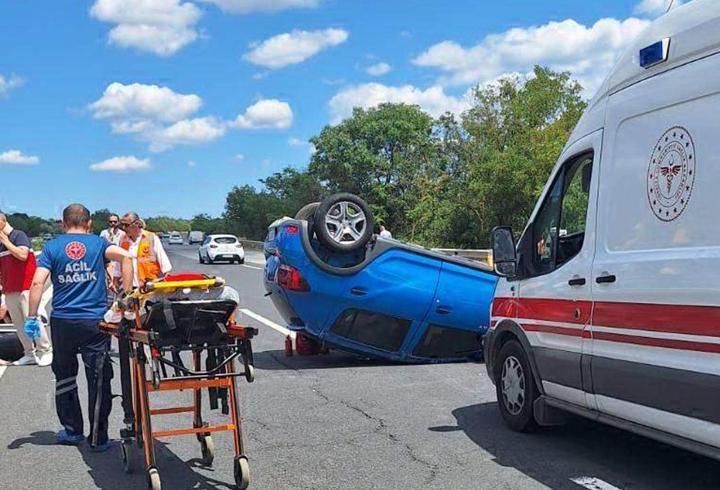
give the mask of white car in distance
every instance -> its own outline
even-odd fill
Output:
[[[208,235],[198,249],[199,262],[203,264],[207,263],[211,264],[217,261],[222,260],[244,264],[245,258],[244,247],[235,235],[218,234],[216,235]]]
[[[171,233],[168,240],[168,244],[173,245],[183,245],[184,243],[183,238],[181,234],[176,232],[172,232],[174,233]]]

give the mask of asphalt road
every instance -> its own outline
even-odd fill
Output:
[[[387,365],[340,353],[314,357],[284,357],[282,334],[245,314],[239,319],[262,330],[255,342],[257,378],[254,384],[240,383],[245,435],[252,472],[252,489],[414,489],[418,488],[477,489],[591,488],[596,489],[718,489],[720,479],[720,463],[631,434],[583,420],[529,435],[510,432],[502,423],[496,406],[494,390],[481,364],[422,365]],[[93,454],[82,448],[54,446],[54,433],[59,427],[54,412],[54,385],[49,368],[8,368],[0,380],[0,489],[144,489],[144,474],[126,475],[122,472],[118,446],[104,454]],[[193,436],[164,439],[157,446],[164,489],[232,488],[232,443],[228,432],[214,435],[217,455],[212,469],[201,467],[199,445]],[[261,287],[261,255],[248,255],[246,265],[198,265],[194,247],[168,247],[176,270],[196,270],[224,276],[241,294],[242,307],[273,322],[282,323]],[[162,427],[191,424],[187,415],[164,417]],[[152,395],[168,402],[190,401],[190,393]],[[111,422],[113,435],[120,429],[121,410],[117,399]],[[217,414],[210,421],[222,420]]]

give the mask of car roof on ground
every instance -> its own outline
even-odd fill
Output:
[[[237,236],[229,234],[212,234],[207,236],[210,238],[217,238],[228,237],[237,239]]]

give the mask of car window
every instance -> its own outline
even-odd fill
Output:
[[[532,275],[541,275],[552,271],[572,258],[582,249],[589,201],[590,180],[592,168],[592,155],[585,155],[568,161],[558,173],[532,226],[533,260]]]
[[[237,239],[234,237],[217,237],[216,239],[215,237],[215,242],[221,244],[232,244],[237,243]]]

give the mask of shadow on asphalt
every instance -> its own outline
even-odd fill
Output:
[[[618,429],[588,420],[571,416],[567,424],[558,427],[542,428],[534,433],[518,433],[506,428],[495,402],[472,405],[456,409],[452,413],[457,421],[457,426],[445,426],[431,427],[430,431],[441,433],[463,431],[475,444],[492,455],[498,464],[516,469],[535,480],[553,489],[563,488],[576,489],[581,488],[570,480],[583,476],[599,478],[619,488],[666,489],[717,489],[720,476],[720,462],[716,461]],[[637,482],[637,475],[642,475],[643,481]],[[631,483],[626,475],[634,475]]]
[[[423,363],[409,363],[395,362],[364,357],[355,354],[338,351],[333,351],[328,354],[322,354],[307,356],[300,356],[296,354],[290,357],[286,356],[283,350],[270,350],[253,353],[255,365],[257,369],[273,370],[293,370],[316,369],[351,368],[364,367],[377,367],[384,366],[405,367],[423,365],[435,365],[431,362]],[[452,362],[452,364],[461,363],[465,361]],[[477,361],[466,361],[477,363]]]
[[[328,354],[323,354],[308,356],[300,356],[296,354],[290,357],[286,356],[283,350],[273,350],[269,351],[253,352],[254,366],[259,369],[270,370],[289,370],[322,369],[366,367],[388,366],[393,365],[401,366],[404,364],[392,363],[387,361],[365,358],[351,354],[339,352],[332,352]]]
[[[107,452],[101,453],[91,452],[86,443],[76,447],[88,468],[88,473],[93,479],[97,487],[103,489],[119,489],[138,490],[147,488],[142,449],[134,447],[133,459],[136,470],[131,474],[124,474],[121,459],[121,450],[119,441],[114,441],[113,446]],[[206,472],[214,470],[203,466],[199,458],[195,458],[185,461],[176,456],[165,444],[156,442],[155,447],[157,464],[160,474],[163,488],[174,489],[235,489],[234,481],[225,482],[196,472],[193,468],[202,468]],[[43,446],[56,445],[54,432],[48,431],[41,431],[33,433],[26,437],[17,439],[8,445],[8,449],[18,449],[27,444]]]

